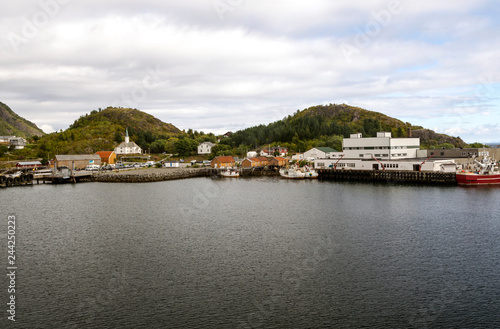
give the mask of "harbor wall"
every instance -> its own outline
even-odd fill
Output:
[[[435,172],[401,171],[387,171],[365,170],[353,170],[331,169],[318,170],[318,179],[323,180],[348,181],[371,181],[386,182],[431,184],[450,185],[457,185],[456,175],[455,173]]]
[[[182,179],[201,177],[220,177],[220,172],[225,169],[205,168],[185,168],[181,169],[162,169],[158,171],[148,172],[136,172],[134,171],[118,173],[112,172],[95,174],[91,177],[84,179],[79,180],[85,182],[131,182],[135,183],[144,182],[151,182]],[[275,168],[261,167],[257,167],[253,168],[239,168],[240,177],[273,176],[279,176],[279,170]]]
[[[83,181],[102,182],[130,182],[134,183],[163,181],[201,177],[208,177],[217,175],[217,171],[211,168],[203,168],[199,169],[187,169],[170,171],[169,169],[162,170],[162,172],[150,172],[138,173],[133,171],[125,173],[120,173],[118,174],[113,172],[96,174]]]

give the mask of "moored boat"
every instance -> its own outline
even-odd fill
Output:
[[[221,171],[221,173],[220,173],[222,177],[234,178],[239,177],[239,172],[236,170],[230,169],[226,169],[228,170]]]
[[[303,171],[305,175],[304,179],[305,178],[312,179],[318,178],[319,175],[317,171],[312,168],[308,166],[305,166]]]
[[[500,185],[500,172],[497,163],[493,160],[488,158],[484,158],[481,162],[474,160],[474,165],[471,171],[462,170],[462,171],[456,173],[456,177],[458,185]]]
[[[280,169],[280,176],[284,178],[291,179],[301,179],[305,178],[305,173],[300,170],[300,169],[293,167],[291,168],[284,168]]]

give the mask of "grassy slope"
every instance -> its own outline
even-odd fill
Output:
[[[13,135],[22,137],[27,138],[33,136],[41,136],[45,133],[33,123],[23,118],[18,115],[13,111],[5,104],[0,102],[0,135]]]

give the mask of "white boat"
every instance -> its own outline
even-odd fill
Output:
[[[235,177],[239,177],[239,172],[237,170],[227,169],[220,173],[222,177],[227,177],[231,178]]]
[[[319,174],[312,168],[308,166],[305,166],[304,169],[305,178],[313,179],[318,178],[318,176]]]
[[[293,167],[291,168],[284,168],[280,169],[280,176],[284,178],[291,179],[301,179],[305,178],[305,173],[300,170],[300,169]]]

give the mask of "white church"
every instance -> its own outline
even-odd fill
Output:
[[[136,154],[142,154],[142,150],[135,142],[131,142],[129,138],[128,129],[129,128],[126,128],[126,132],[125,141],[119,144],[114,150],[115,154],[119,155]]]

